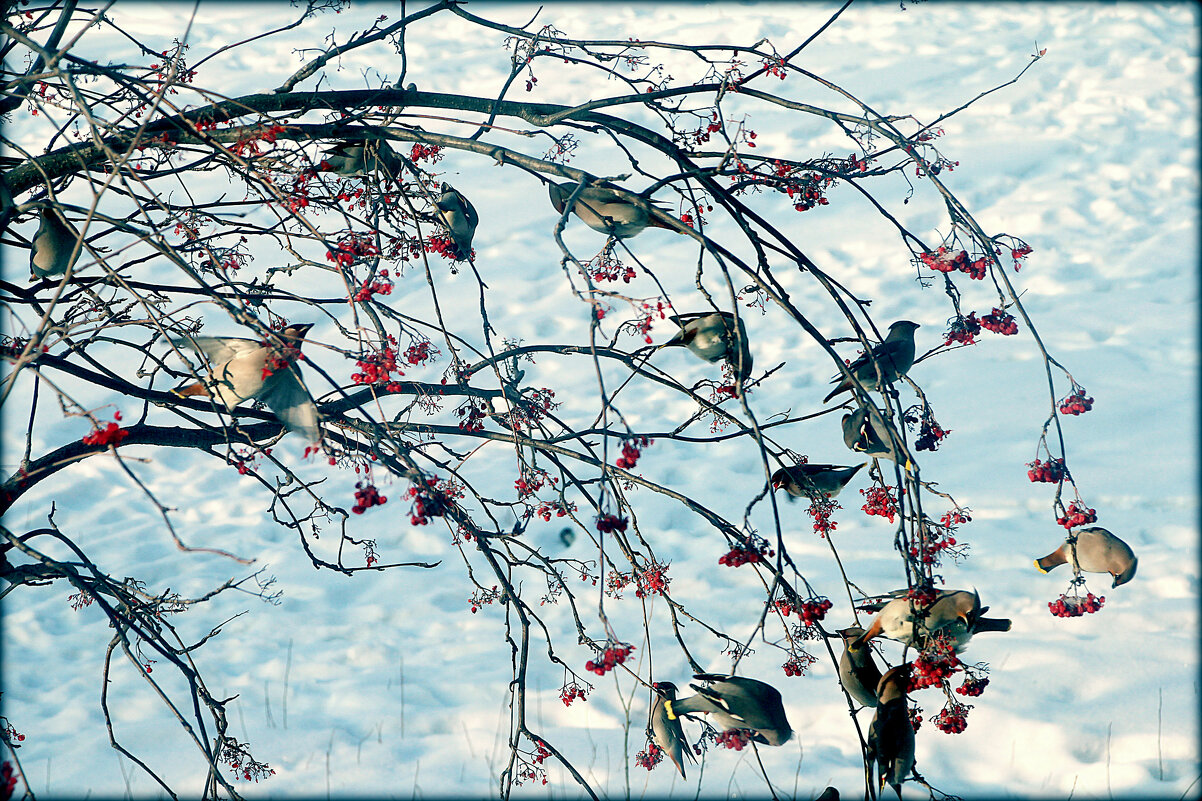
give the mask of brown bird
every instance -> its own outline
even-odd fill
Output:
[[[853,412],[844,415],[842,419],[843,439],[848,448],[856,452],[862,453],[873,458],[883,458],[897,462],[897,453],[881,422],[867,407],[860,406]]]
[[[839,675],[841,684],[851,697],[864,707],[876,707],[878,703],[876,689],[881,679],[882,675],[875,661],[869,644],[856,645],[857,639],[866,632],[859,625],[837,631],[843,641],[844,649],[839,662]]]
[[[751,729],[753,740],[776,747],[788,741],[793,733],[785,715],[780,693],[770,685],[751,678],[713,674],[696,674],[693,678],[707,682],[707,686],[689,685],[696,691],[695,695],[677,701],[664,700],[664,712],[669,720],[675,720],[679,715],[693,713],[712,715],[712,722],[722,729]]]
[[[75,264],[83,250],[80,234],[70,223],[66,222],[59,210],[50,205],[44,205],[39,211],[40,223],[33,239],[30,257],[31,281],[63,275]]]
[[[847,367],[866,391],[878,390],[878,368],[884,383],[892,383],[905,375],[912,366],[915,356],[914,332],[920,325],[911,321],[901,320],[892,324],[884,341],[871,349],[869,354],[862,355]],[[838,383],[823,401],[827,402],[842,392],[851,391],[854,383],[841,375],[833,380]]]
[[[770,482],[773,489],[779,489],[783,487],[791,498],[811,498],[815,493],[835,498],[866,463],[852,467],[807,463],[789,466],[779,469],[772,474]]]
[[[878,772],[880,791],[887,782],[901,799],[900,785],[909,777],[915,763],[915,734],[909,718],[907,694],[912,664],[907,663],[894,668],[884,674],[876,689],[879,702],[869,729],[867,747],[870,768],[874,764]]]
[[[436,206],[452,237],[457,252],[456,256],[460,261],[470,258],[472,241],[479,221],[478,215],[475,209],[465,196],[444,181],[440,189],[441,193],[436,202]]]
[[[322,160],[328,164],[331,171],[343,176],[368,176],[379,170],[394,179],[398,179],[402,174],[404,163],[388,144],[382,141],[346,141],[333,144],[322,153]]]
[[[677,230],[672,226],[657,219],[650,212],[651,207],[666,212],[668,210],[609,182],[601,182],[585,186],[580,192],[572,210],[588,227],[616,238],[626,238],[633,237],[649,226]],[[563,214],[568,201],[576,190],[578,183],[569,181],[562,183],[548,181],[549,198],[557,212]]]
[[[1011,620],[982,617],[989,607],[982,607],[978,592],[942,590],[919,623],[915,618],[907,590],[898,590],[891,593],[892,599],[886,602],[869,604],[860,608],[878,612],[869,628],[853,642],[856,647],[862,647],[878,635],[922,648],[930,635],[938,634],[949,640],[956,652],[962,651],[974,634],[983,631],[1008,631],[1011,627]]]
[[[301,343],[312,324],[294,324],[273,335],[271,342],[231,337],[187,337],[170,339],[173,345],[191,347],[202,355],[207,363],[207,380],[188,383],[171,391],[179,397],[205,396],[214,398],[231,410],[243,401],[254,398],[263,401],[289,430],[299,432],[312,442],[318,442],[321,437],[316,407],[303,383],[296,360],[300,355]]]
[[[697,761],[692,750],[685,739],[680,721],[675,717],[669,717],[664,703],[676,700],[677,686],[671,682],[657,682],[652,685],[656,693],[650,715],[653,740],[658,747],[666,753],[678,770],[683,778],[687,778],[683,758],[687,754],[691,762]]]
[[[1098,573],[1110,573],[1113,577],[1112,588],[1129,582],[1136,573],[1138,560],[1129,545],[1106,529],[1099,527],[1087,527],[1070,534],[1064,543],[1050,554],[1034,561],[1040,572],[1046,573],[1058,566],[1066,563],[1075,564],[1080,571]]]
[[[659,348],[683,346],[688,348],[693,354],[711,363],[724,359],[731,364],[740,384],[751,375],[753,359],[749,349],[747,333],[741,318],[736,318],[732,313],[724,312],[697,312],[670,316],[669,320],[682,329]]]

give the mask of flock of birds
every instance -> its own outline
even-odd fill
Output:
[[[944,590],[919,614],[904,588],[861,608],[876,613],[868,628],[850,627],[836,632],[844,644],[838,675],[843,688],[861,707],[875,709],[867,739],[868,753],[882,789],[887,782],[897,794],[914,767],[915,735],[909,719],[907,698],[912,662],[881,672],[874,659],[870,641],[881,636],[921,649],[937,634],[960,653],[976,632],[1010,630],[1010,620],[988,618],[976,591]],[[190,336],[170,339],[173,347],[187,347],[203,356],[205,377],[172,390],[177,396],[208,396],[230,410],[246,400],[261,400],[287,428],[317,443],[321,437],[318,413],[295,361],[310,324],[291,324],[265,341],[232,337]],[[685,778],[685,758],[696,761],[683,733],[681,719],[705,714],[717,728],[747,730],[752,740],[768,746],[781,746],[793,736],[779,691],[765,682],[742,676],[697,673],[692,696],[677,699],[677,685],[666,681],[654,683],[655,699],[650,713],[652,738]],[[679,230],[653,213],[666,211],[642,197],[607,182],[592,184],[547,182],[550,201],[561,215],[568,209],[590,228],[615,238],[630,238],[650,226]],[[738,391],[751,374],[753,359],[742,320],[727,311],[680,314],[669,318],[680,329],[661,347],[682,346],[709,363],[727,360],[736,376]],[[1133,578],[1138,561],[1128,545],[1105,529],[1094,527],[1072,531],[1059,548],[1034,563],[1043,573],[1068,563],[1078,572],[1110,573],[1116,587]],[[847,366],[851,377],[838,376],[824,403],[860,384],[867,391],[878,391],[904,377],[915,361],[915,323],[903,319],[892,324],[883,341]],[[65,275],[84,249],[80,234],[53,204],[44,204],[30,253],[31,281]],[[806,463],[782,467],[770,477],[770,486],[796,498],[835,497],[865,465],[851,466]],[[398,177],[405,167],[401,159],[383,143],[341,143],[324,151],[322,168],[347,176],[363,176],[382,171]],[[899,449],[877,409],[862,405],[842,417],[843,442],[854,452],[898,462]],[[479,216],[467,198],[444,181],[434,205],[452,241],[457,258],[468,259]],[[825,798],[838,798],[838,792],[829,787]]]

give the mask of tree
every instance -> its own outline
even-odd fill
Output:
[[[503,797],[557,761],[589,796],[595,790],[573,761],[532,723],[527,701],[532,661],[562,665],[565,704],[599,691],[586,674],[624,673],[654,700],[654,683],[688,680],[635,661],[639,651],[700,674],[722,653],[735,674],[754,649],[777,652],[789,677],[821,658],[840,660],[829,613],[845,593],[840,626],[870,601],[831,538],[839,508],[788,437],[801,422],[824,418],[855,450],[876,455],[863,511],[889,521],[910,611],[923,620],[942,585],[943,560],[964,558],[968,510],[922,476],[920,459],[946,436],[905,358],[844,363],[856,345],[869,352],[895,328],[805,251],[783,223],[854,192],[898,231],[900,261],[951,303],[942,343],[917,357],[919,362],[971,345],[984,329],[1003,336],[1029,330],[1047,371],[1049,411],[1039,436],[1031,480],[1054,483],[1053,511],[1069,530],[1094,521],[1066,466],[1059,414],[1087,410],[1092,400],[1042,345],[1012,277],[1031,248],[1013,235],[985,232],[940,178],[957,166],[935,147],[942,123],[966,104],[928,121],[881,113],[794,62],[810,40],[788,46],[582,40],[540,22],[512,28],[447,1],[353,32],[337,31],[280,87],[206,85],[206,69],[292,29],[319,29],[336,3],[310,3],[290,26],[194,58],[186,37],[164,53],[122,30],[119,16],[66,4],[6,15],[8,75],[3,109],[20,121],[5,132],[10,153],[0,190],[6,244],[30,250],[33,284],[7,274],[4,402],[11,420],[26,420],[21,467],[4,481],[5,511],[49,481],[66,496],[79,463],[108,458],[161,518],[162,533],[187,554],[224,554],[234,564],[252,561],[214,538],[183,537],[177,509],[140,480],[137,462],[179,452],[192,464],[227,465],[261,486],[271,521],[292,534],[317,569],[350,575],[452,568],[410,555],[385,522],[368,538],[353,523],[403,508],[410,527],[444,526],[475,589],[470,608],[500,607],[511,660],[509,756],[497,775]],[[207,768],[206,795],[238,795],[236,781],[269,776],[269,760],[229,734],[229,699],[211,692],[193,655],[221,626],[195,638],[178,633],[178,614],[233,589],[277,599],[268,574],[250,571],[189,597],[124,574],[138,569],[90,557],[87,532],[49,506],[27,530],[4,529],[6,593],[70,584],[75,604],[99,606],[114,629],[105,663],[119,650],[180,722]],[[497,188],[561,212],[548,230],[576,309],[531,308],[531,317],[571,314],[579,337],[543,341],[536,322],[524,340],[494,325],[501,271],[521,268],[518,244],[475,242],[471,199],[487,187],[455,185],[450,164],[475,159],[497,164]],[[761,590],[736,620],[671,587],[670,561],[638,515],[651,494],[679,506],[722,571],[755,572]],[[425,26],[452,21],[504,41],[509,64],[498,82],[469,94],[430,93],[411,83],[408,45]],[[759,315],[828,359],[852,398],[839,406],[806,398],[804,413],[756,404],[785,365],[765,364],[743,319]],[[754,452],[765,488],[732,517],[715,498],[691,497],[637,469],[649,449],[702,465],[730,447]],[[951,674],[964,672],[961,695],[980,694],[986,666],[964,665],[938,636],[899,655],[948,700],[933,722],[946,731],[962,730],[967,709],[953,693]],[[848,154],[798,153],[770,145],[754,120],[759,109],[783,110],[846,135]],[[790,550],[798,526],[778,505],[787,470],[846,587],[812,581]],[[943,198],[947,217],[939,242],[908,226],[896,200],[899,182]],[[399,76],[375,76],[367,89],[329,89],[339,59],[366,50],[399,64]],[[537,83],[568,69],[604,78],[605,93],[565,103],[535,102]],[[693,290],[680,288],[679,268],[642,259],[643,225],[675,231],[674,250],[692,266]],[[122,31],[137,50],[118,64],[77,56],[97,29]],[[877,794],[868,724],[853,715],[847,732],[864,751],[866,796]],[[975,279],[997,291],[987,315],[961,309],[962,292]],[[657,349],[677,341],[712,363],[698,382],[677,377],[696,367]],[[532,536],[553,517],[568,525],[562,540],[582,542],[565,556]],[[174,795],[177,789],[123,742],[102,696],[113,745]],[[587,403],[555,394],[562,375],[595,375]],[[687,726],[691,743],[744,747],[748,737]],[[66,442],[46,410],[89,420],[91,433]],[[302,457],[272,452],[282,437],[312,439]],[[1064,611],[1094,611],[1075,577]],[[327,490],[348,470],[358,479],[353,500]],[[826,106],[799,102],[798,84],[831,92]],[[650,768],[663,756],[649,743],[638,759]],[[580,643],[558,637],[564,617]]]

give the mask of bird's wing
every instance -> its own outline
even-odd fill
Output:
[[[321,437],[316,407],[304,386],[296,374],[296,366],[292,365],[276,374],[278,378],[268,392],[264,393],[261,397],[279,420],[290,430],[300,433],[311,442],[318,442]]]
[[[263,347],[259,341],[240,338],[199,336],[197,337],[171,338],[171,342],[177,346],[188,346],[199,352],[214,366],[227,363],[237,356]]]

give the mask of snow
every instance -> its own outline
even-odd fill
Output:
[[[1058,620],[1046,610],[1068,583],[1065,569],[1042,576],[1030,564],[1064,537],[1051,512],[1051,487],[1026,480],[1048,404],[1047,380],[1028,332],[945,354],[913,370],[951,436],[922,462],[924,475],[973,510],[971,559],[943,571],[950,587],[973,587],[1014,629],[974,639],[965,659],[989,662],[992,681],[957,737],[924,725],[918,736],[917,769],[940,790],[968,797],[1186,797],[1198,790],[1198,507],[1197,503],[1198,11],[1190,4],[994,3],[855,4],[797,60],[882,112],[932,118],[1015,76],[1038,48],[1048,54],[1018,80],[944,123],[939,149],[960,165],[942,177],[987,231],[1016,234],[1035,249],[1014,279],[1045,343],[1097,402],[1089,414],[1064,420],[1070,464],[1089,506],[1140,555],[1138,577],[1118,590],[1092,579],[1108,600],[1100,614]],[[186,641],[239,613],[196,656],[214,697],[230,697],[230,731],[277,774],[242,789],[248,797],[492,795],[506,759],[510,654],[498,605],[467,611],[472,588],[444,528],[409,526],[399,483],[382,487],[390,503],[347,522],[351,536],[376,538],[385,561],[440,561],[436,570],[407,568],[348,576],[314,570],[292,533],[272,523],[257,482],[193,453],[126,448],[134,473],[169,507],[183,540],[257,559],[253,567],[175,548],[151,504],[110,459],[90,459],[37,486],[10,511],[4,525],[16,531],[40,525],[53,499],[63,530],[85,543],[100,565],[188,595],[263,567],[283,596],[275,607],[231,592],[176,620]],[[27,737],[18,755],[42,797],[160,795],[159,787],[109,746],[98,704],[102,658],[111,633],[98,609],[71,610],[66,587],[21,589],[4,599],[4,715]],[[442,165],[481,213],[475,243],[496,337],[586,343],[589,313],[568,288],[550,232],[557,218],[535,180],[466,153],[452,153]],[[530,667],[530,722],[607,797],[766,795],[753,754],[712,749],[685,782],[665,763],[650,774],[632,763],[644,743],[648,694],[627,677],[597,679],[587,702],[565,707],[557,697],[564,675],[535,640]],[[753,203],[826,271],[872,304],[876,321],[916,320],[921,351],[934,346],[950,310],[938,289],[920,289],[899,238],[851,188],[836,189],[828,206],[798,215],[766,196]],[[781,652],[761,642],[738,670],[780,687],[796,738],[760,754],[779,794],[807,799],[833,783],[850,799],[861,785],[858,741],[826,655],[803,678],[784,677]],[[829,17],[837,4],[550,4],[539,15],[572,37],[751,43],[766,35],[784,53]],[[672,501],[642,488],[631,493],[643,535],[671,567],[673,597],[738,639],[759,619],[756,575],[715,564],[725,549],[715,533]],[[638,472],[737,521],[763,482],[760,456],[748,441],[709,446],[701,471],[693,448],[660,440],[644,453]],[[108,691],[120,740],[185,796],[200,793],[202,757],[141,679],[123,664]],[[424,25],[408,38],[411,80],[424,90],[489,95],[509,68],[500,33],[471,33],[458,22]],[[744,312],[758,369],[786,363],[751,399],[757,416],[816,410],[833,370],[802,332],[753,311]],[[322,16],[285,38],[210,61],[202,77],[231,93],[279,85],[299,64],[293,49],[397,13],[396,5],[358,5],[338,17]],[[904,584],[888,524],[860,513],[859,479],[842,495],[835,542],[859,586],[880,593]],[[275,26],[295,13],[285,5],[211,5],[191,23],[192,62],[216,46]],[[603,602],[618,631],[636,645],[637,671],[684,685],[690,672],[664,625],[651,648],[639,637],[644,606],[632,594]],[[830,620],[849,615],[837,568],[798,504],[781,504],[786,541],[811,583],[837,603]],[[852,150],[832,129],[747,103],[762,148],[807,155]],[[524,383],[555,388],[564,418],[588,422],[596,412],[595,378],[585,363],[541,355]],[[697,254],[670,232],[649,230],[629,243],[678,299],[691,297]],[[635,430],[666,430],[689,408],[664,391],[633,386],[617,402]],[[114,5],[112,16],[163,47],[182,34],[190,6]],[[777,439],[820,462],[848,459],[836,423],[827,415],[775,431]],[[904,183],[876,187],[925,241],[939,242],[944,214],[928,188],[903,207]],[[290,435],[273,452],[306,478],[331,477],[324,492],[349,504],[356,475],[302,460],[302,439]],[[530,100],[576,103],[616,88],[593,75],[557,79],[548,65]],[[475,279],[441,270],[439,296],[480,346]],[[353,89],[400,70],[377,51],[347,53],[329,85]],[[846,328],[805,274],[779,274],[795,304],[825,331]],[[82,436],[88,426],[43,401],[34,454]],[[497,446],[471,457],[483,491],[512,492],[512,454]],[[566,607],[542,607],[561,656],[578,670],[594,655],[578,645]],[[563,547],[557,522],[531,525],[527,538],[556,556],[595,558],[584,538]],[[401,279],[389,302],[415,317],[428,315],[428,291],[419,273]],[[652,363],[689,383],[715,370],[682,351],[660,351]],[[730,666],[717,641],[694,626],[683,632],[708,670]],[[549,784],[522,787],[520,796],[579,796],[573,779],[548,761]],[[614,159],[599,137],[586,137],[575,166],[605,174]],[[5,412],[5,473],[21,453],[25,410]],[[532,18],[536,5],[471,5],[468,10],[514,25]],[[794,77],[771,88],[817,104],[840,102]],[[576,223],[563,236],[576,253],[594,253],[602,237]],[[85,51],[123,58],[121,39],[109,34],[83,39]],[[965,308],[987,314],[996,296],[964,280]],[[680,78],[697,72],[691,57],[671,55],[668,72]],[[346,372],[336,353],[309,352],[333,376]],[[597,590],[580,585],[581,610],[595,613]],[[751,522],[772,532],[770,509],[760,503]],[[929,717],[942,705],[929,691],[915,695]],[[25,256],[9,252],[7,278],[16,280]],[[263,249],[254,265],[261,272],[279,256]],[[437,381],[444,363],[410,374]],[[117,399],[72,386],[97,405]],[[659,621],[666,611],[652,598],[645,611]],[[906,798],[925,798],[924,787],[908,784]],[[21,111],[7,133],[20,139]],[[622,374],[606,365],[607,388]],[[176,419],[153,409],[151,423]]]

